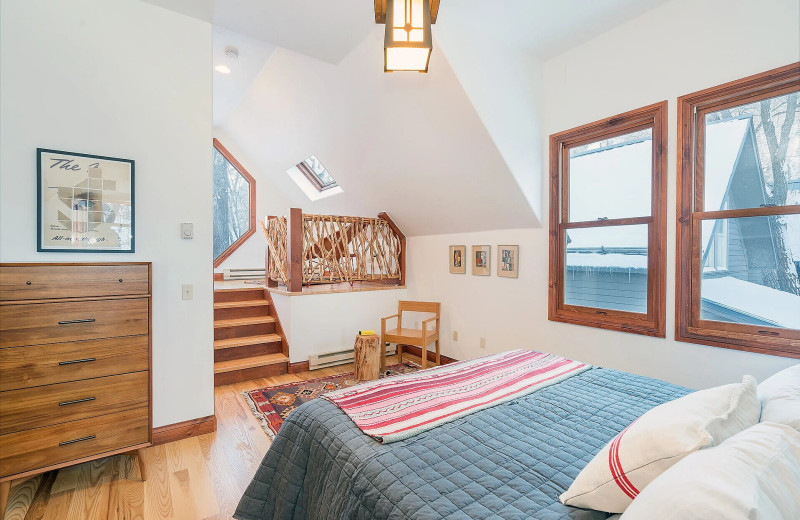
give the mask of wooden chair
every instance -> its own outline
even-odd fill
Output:
[[[402,363],[403,345],[417,346],[421,348],[421,363],[423,369],[427,368],[427,346],[435,342],[436,364],[440,365],[440,349],[439,345],[440,323],[440,302],[432,302],[399,301],[397,314],[381,319],[381,363],[380,367],[382,374],[386,369],[386,343],[396,343],[398,354]],[[418,312],[435,314],[431,318],[421,321],[422,329],[402,328],[403,312]],[[397,328],[386,330],[386,322],[394,318],[397,320]],[[435,322],[433,328],[429,328],[430,322]]]

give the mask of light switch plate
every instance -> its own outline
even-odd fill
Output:
[[[193,223],[181,223],[181,238],[186,239],[193,239]]]
[[[186,284],[182,285],[182,299],[185,300],[192,300],[193,298],[193,285],[191,284]]]

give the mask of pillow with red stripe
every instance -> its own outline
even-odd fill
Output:
[[[699,391],[656,407],[645,413],[610,441],[579,474],[569,489],[560,496],[560,501],[566,505],[621,514],[639,493],[647,485],[667,469],[692,452],[718,444],[730,437],[758,423],[761,410],[755,379],[746,375],[741,384],[732,384]]]

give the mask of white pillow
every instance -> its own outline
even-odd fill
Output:
[[[725,439],[758,423],[760,411],[755,379],[746,375],[741,384],[731,384],[696,392],[656,407],[644,414],[625,429],[598,453],[580,473],[568,490],[560,496],[560,501],[567,505],[615,513],[623,512],[633,500],[649,483],[682,458],[694,451],[721,443]]]
[[[796,364],[775,374],[758,385],[758,393],[762,406],[761,421],[786,424],[800,431],[800,364]]]
[[[796,519],[800,514],[800,433],[788,426],[774,423],[760,423],[728,439],[718,446],[691,454],[666,471],[649,485],[633,502],[623,515],[621,520],[757,520]]]

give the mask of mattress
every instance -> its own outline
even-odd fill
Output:
[[[558,500],[584,466],[613,437],[648,409],[687,394],[691,390],[658,380],[604,368],[595,368],[524,397],[461,418],[402,441],[384,445],[362,433],[342,411],[325,399],[317,399],[300,406],[287,417],[240,502],[234,517],[240,520],[327,520],[473,519],[598,520],[609,518],[606,513],[563,506]]]

